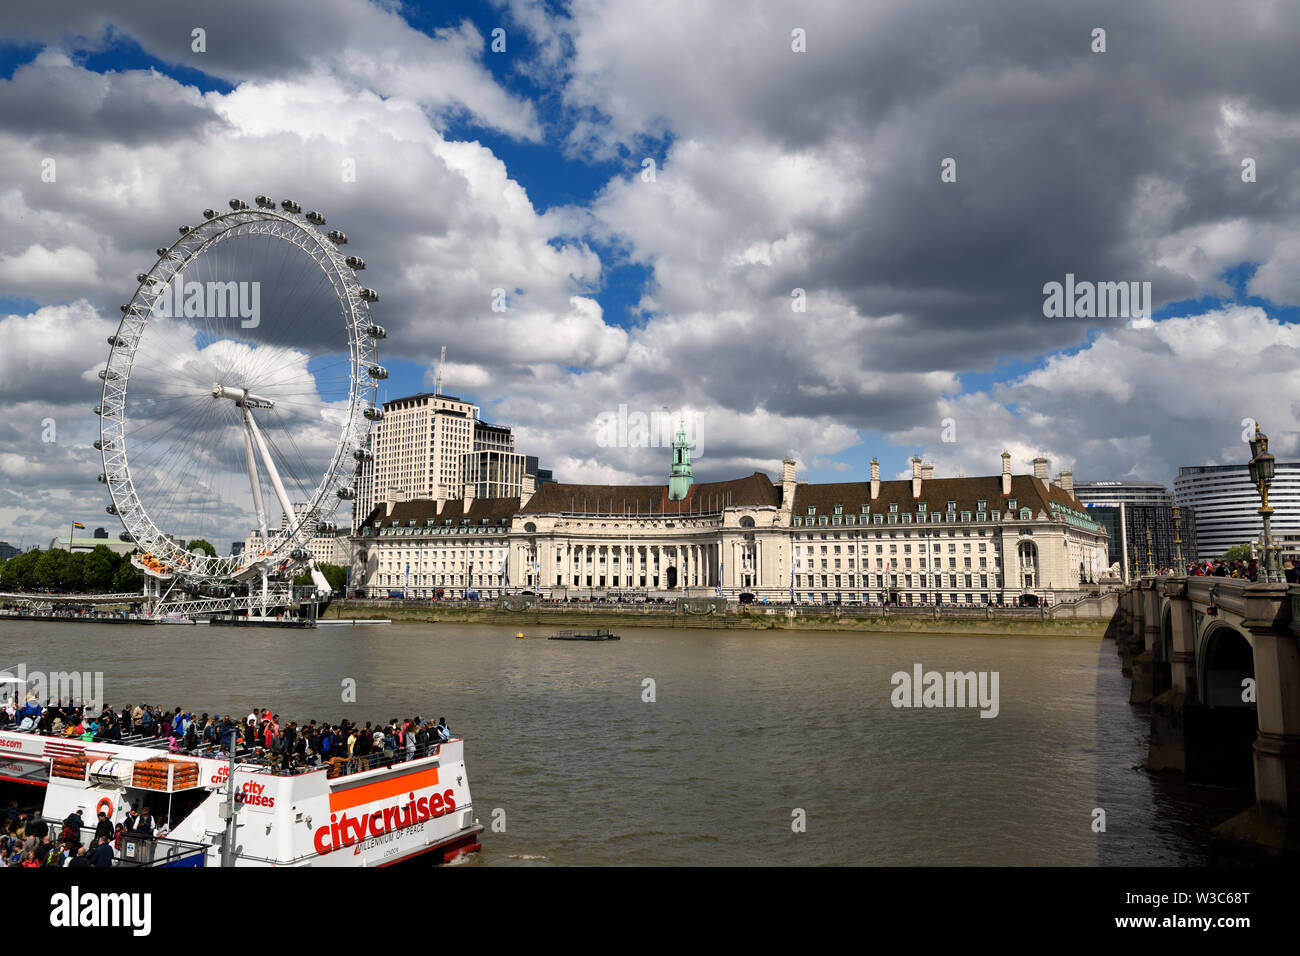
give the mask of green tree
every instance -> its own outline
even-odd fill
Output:
[[[143,590],[143,575],[131,564],[129,556],[122,555],[112,578],[112,591],[118,593],[137,592]]]
[[[59,575],[59,588],[70,593],[80,593],[85,591],[85,569],[88,556],[87,552],[75,552],[69,555]]]
[[[322,573],[333,590],[341,590],[345,587],[347,576],[347,569],[341,566],[325,563],[317,564],[317,569]],[[293,582],[294,586],[305,586],[313,583],[309,572],[304,572],[294,577]]]
[[[1226,550],[1219,560],[1225,561],[1248,560],[1252,557],[1250,544],[1239,544],[1231,547]]]
[[[29,590],[35,587],[35,567],[41,555],[41,551],[33,550],[15,556],[0,565],[0,585],[7,590]]]
[[[70,556],[66,550],[54,548],[40,552],[40,556],[36,563],[34,575],[35,586],[40,588],[54,590],[61,588]]]
[[[186,550],[191,551],[198,549],[202,551],[209,557],[216,557],[217,553],[215,547],[205,539],[193,539],[186,546]]]
[[[119,564],[117,556],[107,545],[95,545],[93,550],[85,556],[85,562],[83,570],[83,587],[90,592],[104,592],[112,589],[114,576]]]

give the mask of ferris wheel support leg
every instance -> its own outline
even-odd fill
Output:
[[[261,616],[267,616],[268,610],[268,573],[264,568],[261,573]]]
[[[268,528],[265,510],[256,468],[256,461],[253,446],[252,430],[250,429],[251,417],[248,410],[246,406],[242,410],[242,419],[247,465],[254,504],[260,532],[263,549],[267,548]]]
[[[252,415],[245,409],[245,414],[248,427],[260,451],[263,465],[270,479],[278,500],[284,512],[285,518],[291,528],[296,527],[297,517],[262,435]]]

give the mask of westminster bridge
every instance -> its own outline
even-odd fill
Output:
[[[1300,851],[1300,586],[1208,576],[1147,576],[1122,590],[1110,628],[1132,685],[1131,702],[1150,705],[1152,722],[1147,769],[1182,773],[1190,783],[1253,787],[1256,805],[1214,829],[1215,846],[1226,855],[1239,859],[1296,861]]]

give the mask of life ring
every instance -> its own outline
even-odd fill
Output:
[[[104,797],[99,800],[96,809],[96,814],[103,812],[111,822],[114,810],[111,799]]]

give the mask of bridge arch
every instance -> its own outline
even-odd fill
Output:
[[[1197,656],[1197,671],[1200,700],[1205,706],[1255,709],[1255,703],[1243,700],[1243,680],[1255,678],[1255,668],[1253,647],[1245,633],[1230,624],[1215,622],[1207,628],[1200,641]]]

